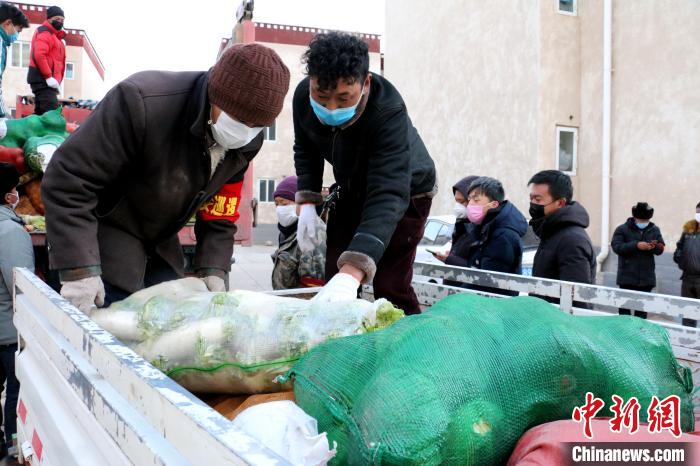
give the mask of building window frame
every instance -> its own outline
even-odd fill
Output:
[[[575,176],[577,169],[578,131],[578,127],[564,126],[556,125],[555,165],[558,170],[571,176]],[[571,164],[571,170],[562,170],[561,165],[560,153],[561,133],[573,133],[572,161]]]
[[[258,186],[258,198],[260,203],[274,203],[274,191],[276,187],[276,181],[272,178],[267,178],[263,177],[258,179],[257,188]],[[264,188],[262,187],[264,182]]]
[[[12,43],[8,50],[9,57],[7,57],[9,64],[10,68],[23,69],[28,69],[30,62],[31,42],[27,41],[16,41]],[[16,47],[20,47],[19,56],[19,65],[14,64],[14,51]],[[27,56],[26,66],[22,66],[22,59],[24,55],[24,48],[28,49]]]
[[[65,66],[64,79],[65,80],[74,80],[75,78],[75,63],[73,62],[69,62],[67,61]],[[69,64],[71,68],[71,73],[69,78],[68,70]]]
[[[578,0],[570,0],[570,1],[572,5],[572,11],[562,10],[561,7],[561,0],[555,0],[557,3],[557,10],[559,14],[570,16],[577,16],[577,14]]]
[[[277,135],[276,120],[274,120],[272,124],[269,126],[264,127],[263,131],[264,135],[264,141],[274,142],[277,141]]]

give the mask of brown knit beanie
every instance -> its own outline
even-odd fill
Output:
[[[290,74],[288,69],[275,51],[259,44],[249,43],[247,44],[236,44],[226,49],[212,69],[209,76],[208,93],[210,103],[219,107],[226,113],[237,120],[259,127],[271,125],[282,110],[283,102],[289,88]]]

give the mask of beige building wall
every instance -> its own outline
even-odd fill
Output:
[[[450,186],[461,176],[478,173],[502,179],[510,199],[525,212],[528,204],[526,182],[538,170],[556,168],[556,125],[578,127],[577,165],[574,177],[575,196],[589,211],[592,223],[589,232],[596,247],[601,245],[601,187],[603,47],[603,0],[578,0],[576,16],[558,14],[558,0],[489,1],[451,0],[430,3],[417,0],[386,0],[385,74],[402,92],[412,118],[437,163],[441,192],[434,204],[432,214],[450,213],[453,203]],[[700,78],[700,3],[696,0],[614,0],[613,5],[612,149],[610,231],[625,220],[636,201],[646,201],[656,208],[654,222],[660,226],[671,253],[680,235],[681,225],[692,217],[695,205],[700,199]]]
[[[105,84],[83,47],[66,46],[66,62],[74,64],[74,80],[64,79],[62,97],[66,98],[71,97],[78,99],[89,99],[98,100],[102,98],[106,91]],[[6,69],[2,79],[2,88],[6,106],[10,109],[16,108],[16,97],[32,94],[30,86],[26,82],[28,67],[17,67],[12,65],[12,48],[8,48],[8,60]],[[34,32],[41,25],[31,24],[29,28],[22,31],[17,42],[25,43],[29,48]]]
[[[295,175],[293,152],[294,135],[292,111],[292,101],[294,92],[299,82],[305,77],[304,66],[301,62],[301,55],[307,50],[305,46],[270,43],[263,43],[276,51],[290,70],[290,88],[285,100],[283,109],[276,121],[276,141],[265,141],[253,164],[254,182],[254,195],[257,199],[261,199],[259,188],[259,179],[273,179],[276,185],[286,176]],[[260,202],[258,206],[258,222],[262,224],[277,224],[274,202]],[[334,181],[332,167],[326,162],[324,173],[324,186],[330,186]],[[380,56],[376,53],[370,53],[370,69],[374,72],[380,72]]]

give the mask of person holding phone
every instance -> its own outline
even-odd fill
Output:
[[[645,202],[638,202],[632,209],[632,217],[628,218],[626,222],[616,228],[611,245],[613,250],[618,256],[618,262],[617,283],[620,288],[637,291],[650,292],[656,286],[655,263],[655,257],[664,253],[665,245],[660,229],[650,220],[653,216],[655,210]],[[647,313],[642,311],[635,311],[634,315],[643,318],[647,318]],[[630,315],[630,310],[622,308],[618,311],[620,315]]]

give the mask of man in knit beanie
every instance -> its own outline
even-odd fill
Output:
[[[62,285],[61,294],[83,311],[119,300],[142,288],[183,276],[185,259],[176,234],[194,215],[197,244],[193,267],[212,292],[226,290],[244,172],[263,144],[262,128],[273,123],[280,112],[289,87],[289,71],[275,51],[258,44],[237,44],[226,49],[210,71],[196,72],[144,71],[131,76],[111,89],[90,117],[54,154],[42,182],[42,195],[46,206],[47,236],[51,268],[59,272]]]

